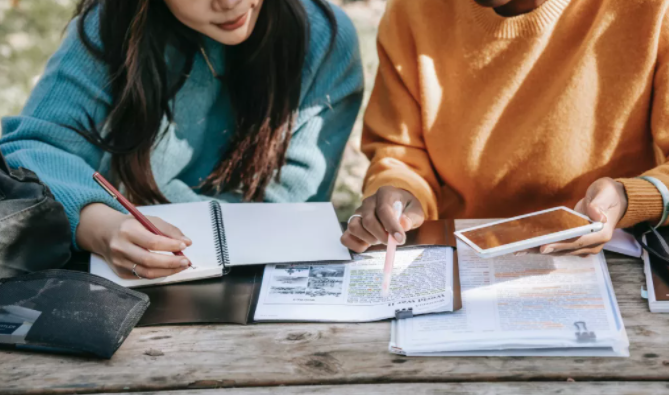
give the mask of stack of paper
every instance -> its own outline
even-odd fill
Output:
[[[649,259],[648,253],[645,250],[643,255],[644,265],[644,271],[646,279],[647,297],[651,313],[669,313],[669,286],[656,274],[652,270]]]
[[[640,258],[642,255],[642,248],[636,240],[633,235],[621,229],[616,229],[613,234],[612,238],[609,242],[605,244],[604,249],[605,250],[636,258]]]
[[[629,356],[629,343],[616,300],[603,254],[586,257],[558,257],[529,254],[522,257],[507,256],[490,259],[481,259],[463,243],[458,243],[463,305],[463,309],[455,313],[424,316],[393,321],[390,352],[412,356],[458,356],[463,355],[506,356]],[[461,221],[459,228],[473,225],[468,221]]]

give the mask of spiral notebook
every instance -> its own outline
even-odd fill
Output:
[[[227,271],[237,266],[279,263],[330,261],[347,261],[351,259],[350,252],[339,242],[342,232],[333,207],[331,203],[253,203],[223,204],[213,201],[203,202],[149,206],[138,208],[144,215],[158,217],[179,228],[194,244],[183,252],[195,266],[172,276],[150,280],[137,278],[129,270],[118,274],[99,256],[91,255],[90,272],[127,287],[134,287],[182,282],[222,276]]]

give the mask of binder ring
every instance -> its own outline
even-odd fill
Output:
[[[353,219],[357,217],[361,218],[362,220],[362,215],[358,214],[356,214],[352,215],[348,220],[347,223],[350,224]]]

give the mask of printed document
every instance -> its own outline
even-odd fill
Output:
[[[392,327],[391,352],[412,355],[569,355],[564,349],[578,349],[579,355],[602,356],[606,355],[627,356],[629,343],[615,297],[603,254],[586,257],[559,257],[531,254],[519,257],[513,255],[483,260],[463,243],[458,242],[458,253],[463,303],[463,308],[455,313],[430,315],[394,321]],[[458,221],[456,227],[471,227],[471,221]]]
[[[377,251],[354,255],[353,261],[347,263],[266,265],[260,295],[254,319],[258,321],[311,321],[360,322],[386,319],[395,317],[397,312],[410,311],[414,314],[449,311],[453,310],[453,249],[449,247],[415,247],[398,249],[396,253],[389,297],[381,297],[385,251]]]

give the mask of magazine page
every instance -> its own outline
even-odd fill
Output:
[[[449,247],[415,247],[397,249],[389,295],[386,299],[381,296],[385,251],[379,251],[355,254],[353,261],[347,263],[266,265],[261,291],[254,319],[258,321],[313,321],[358,322],[378,320],[395,317],[397,311],[411,311],[414,315],[436,311],[451,311],[453,304],[453,249]]]

